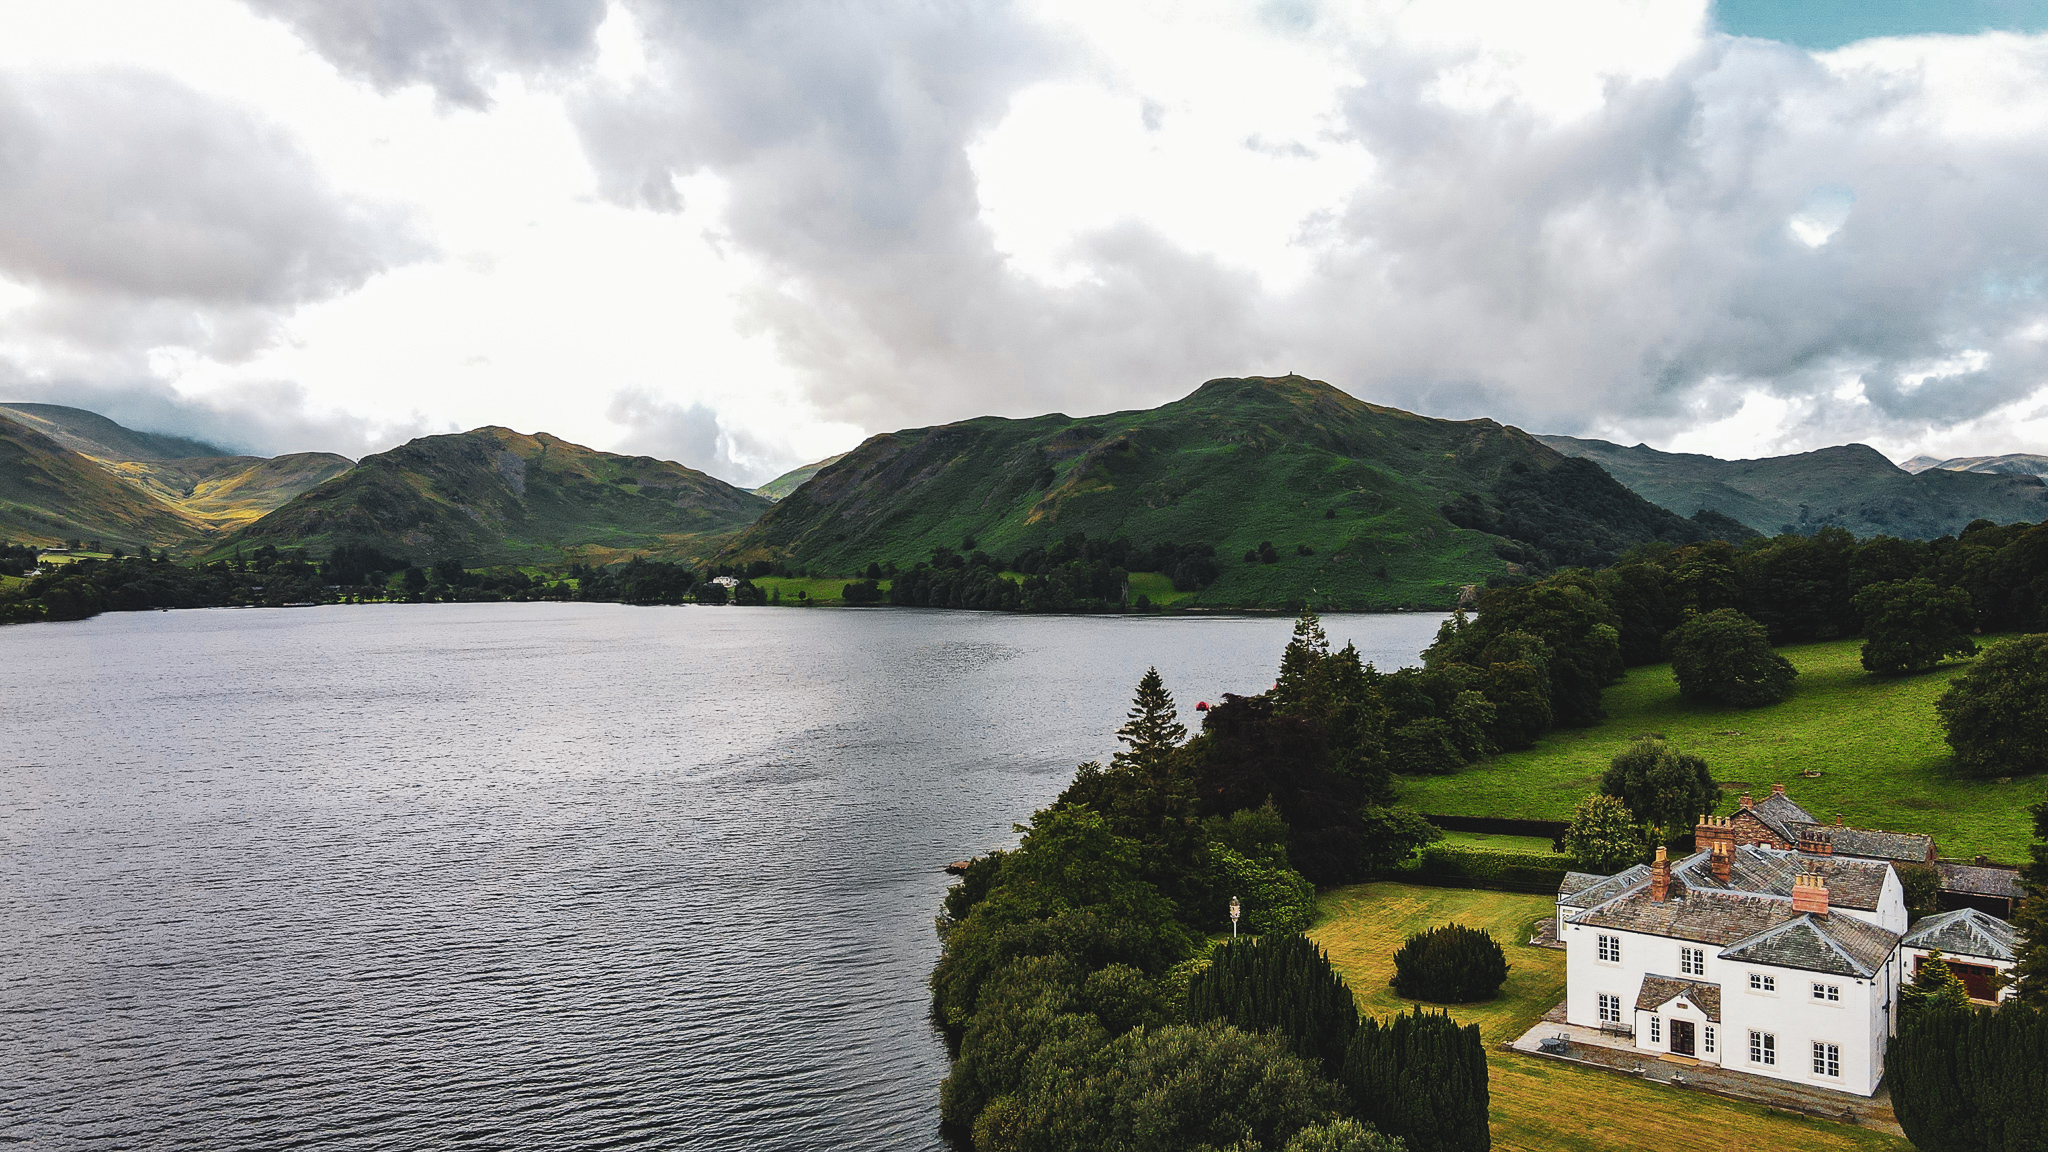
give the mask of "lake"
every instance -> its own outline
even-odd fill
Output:
[[[1138,677],[1156,663],[1192,728],[1196,701],[1269,687],[1292,622],[1273,618],[1028,617],[963,612],[481,604],[135,613],[0,629],[0,1140],[48,1150],[128,1147],[410,1149],[438,1146],[937,1149],[936,1097],[946,1058],[924,1015],[944,863],[1013,842],[1011,826],[1057,795],[1080,760],[1108,758]],[[1383,669],[1414,662],[1443,618],[1418,614],[1327,618],[1334,644],[1350,640]]]

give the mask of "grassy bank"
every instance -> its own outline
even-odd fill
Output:
[[[1637,668],[1604,696],[1609,719],[1593,729],[1553,731],[1533,749],[1501,755],[1449,776],[1405,780],[1401,800],[1430,813],[1552,819],[1568,819],[1572,806],[1592,790],[1614,754],[1637,734],[1654,731],[1707,760],[1715,776],[1731,790],[1722,810],[1731,810],[1743,788],[1762,796],[1774,782],[1784,782],[1794,799],[1824,821],[1839,813],[1858,826],[1932,834],[1943,856],[1962,857],[1982,853],[2002,862],[2024,862],[2031,839],[2026,806],[2048,798],[2048,777],[2017,778],[2006,783],[1957,779],[1948,773],[1949,752],[1934,714],[1933,702],[1968,664],[1952,663],[1927,674],[1898,678],[1872,676],[1860,667],[1860,640],[1787,647],[1780,651],[1801,671],[1792,696],[1781,704],[1755,709],[1724,708],[1683,701],[1668,665]]]
[[[1502,942],[1512,967],[1501,997],[1488,1003],[1451,1008],[1456,1019],[1479,1025],[1488,1047],[1492,1142],[1495,1150],[1606,1152],[1706,1147],[1908,1151],[1906,1142],[1855,1127],[1788,1114],[1497,1050],[1496,1045],[1524,1032],[1564,996],[1564,953],[1524,945],[1530,924],[1553,911],[1550,897],[1428,888],[1376,882],[1321,894],[1322,920],[1308,935],[1326,950],[1357,995],[1362,1011],[1382,1016],[1411,1008],[1388,987],[1393,952],[1415,931],[1453,921],[1489,930]]]

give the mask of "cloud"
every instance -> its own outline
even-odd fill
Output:
[[[283,22],[345,74],[366,81],[385,93],[419,83],[430,87],[443,103],[474,109],[488,108],[493,78],[504,72],[538,75],[572,72],[596,58],[596,33],[606,14],[605,0],[323,0],[245,0],[253,10]]]
[[[278,319],[302,305],[350,291],[393,264],[417,258],[425,248],[400,211],[342,196],[285,133],[253,115],[154,74],[105,69],[57,74],[0,76],[0,277],[34,290],[34,298],[10,322],[11,335],[40,332],[79,349],[122,351],[172,344],[244,356],[269,338]]]
[[[626,455],[643,455],[679,462],[744,488],[764,483],[799,463],[783,445],[772,445],[761,437],[740,428],[726,426],[715,411],[698,401],[685,405],[661,399],[642,391],[626,390],[614,394],[605,413],[612,422],[629,427],[628,433],[609,450]]]

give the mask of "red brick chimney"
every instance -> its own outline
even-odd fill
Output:
[[[1727,882],[1731,879],[1732,853],[1728,844],[1716,843],[1712,848],[1710,863],[1712,873],[1718,881]]]
[[[1829,897],[1823,876],[1813,873],[1802,873],[1795,876],[1792,897],[1794,912],[1827,915],[1829,910]]]
[[[1773,783],[1772,790],[1773,795],[1780,796],[1785,795],[1785,786],[1781,783]]]
[[[1741,794],[1740,801],[1740,807],[1743,809],[1750,809],[1753,805],[1753,801],[1750,792],[1745,791]]]
[[[1651,887],[1651,897],[1653,901],[1661,903],[1667,900],[1671,878],[1671,874],[1666,847],[1659,846],[1652,866]]]

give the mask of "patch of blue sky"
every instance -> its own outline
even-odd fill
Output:
[[[1991,31],[2035,33],[2048,30],[2048,0],[1714,0],[1715,26],[1731,35],[1777,40],[1815,51],[1824,51],[1869,38],[1933,34],[1970,35]]]

